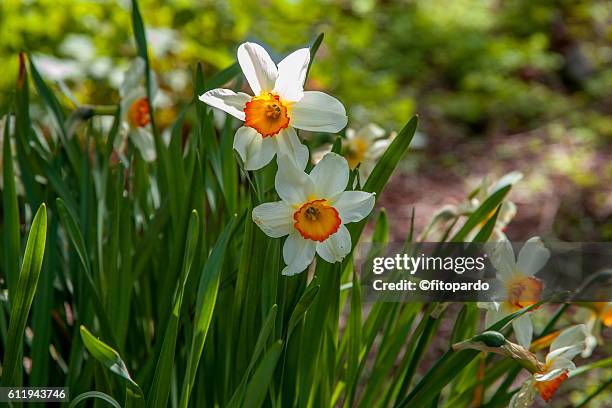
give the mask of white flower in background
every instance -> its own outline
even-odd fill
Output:
[[[500,178],[498,182],[493,185],[485,177],[481,183],[470,195],[469,199],[458,205],[446,205],[439,209],[434,215],[428,226],[421,235],[421,240],[428,239],[432,241],[442,238],[450,225],[459,216],[468,216],[478,209],[481,204],[489,197],[496,192],[503,188],[514,184],[522,179],[523,175],[517,171],[513,171]],[[494,228],[488,241],[492,242],[496,242],[507,238],[504,232],[507,226],[515,216],[517,211],[515,203],[508,201],[504,201],[498,214]],[[468,235],[465,241],[472,241],[480,231],[495,213],[496,209],[493,209]]]
[[[395,132],[385,138],[385,130],[375,124],[371,123],[358,130],[351,129],[347,129],[346,134],[346,139],[343,144],[344,155],[348,162],[350,169],[355,169],[360,163],[359,170],[360,180],[363,184],[376,166],[378,160],[384,153],[395,137]]]
[[[469,201],[459,206],[459,211],[463,213],[470,214],[476,210],[487,198],[497,191],[509,185],[512,185],[522,179],[523,174],[517,171],[513,171],[505,175],[495,184],[489,183],[486,177],[482,182],[475,193]],[[517,213],[516,206],[512,201],[504,201],[501,206],[493,231],[488,241],[496,242],[507,238],[504,232],[507,226]],[[491,218],[494,216],[496,209],[494,209],[476,226],[466,238],[471,241]]]
[[[275,181],[276,190],[282,201],[261,204],[254,209],[252,215],[253,220],[269,237],[276,238],[288,235],[283,248],[283,257],[287,266],[282,271],[282,275],[293,275],[304,271],[314,259],[316,253],[327,262],[333,263],[341,261],[351,250],[351,237],[345,224],[360,221],[369,215],[374,206],[375,198],[373,194],[361,191],[345,191],[349,177],[349,169],[346,161],[342,156],[330,152],[307,174],[299,169],[288,156],[282,155],[278,160],[279,166]]]
[[[582,353],[582,357],[586,358],[590,357],[593,351],[597,346],[599,344],[604,344],[601,335],[602,326],[608,327],[612,327],[612,302],[591,302],[585,305],[589,308],[590,314],[586,323],[587,332],[586,347]]]
[[[378,160],[384,153],[397,134],[394,132],[385,137],[386,131],[375,124],[371,123],[356,131],[351,128],[347,129],[346,134],[346,138],[342,139],[343,155],[347,160],[350,169],[353,170],[359,165],[359,170],[360,182],[363,184],[371,173],[376,165]],[[325,154],[331,151],[331,145],[327,144],[313,153],[312,161],[316,164],[320,161]]]
[[[126,73],[120,88],[121,106],[121,129],[123,137],[117,138],[115,149],[121,153],[128,138],[137,149],[138,149],[144,160],[150,162],[156,160],[156,153],[154,139],[152,132],[151,121],[151,114],[146,89],[144,85],[145,77],[145,61],[141,58],[136,58]],[[151,75],[152,82],[151,96],[153,100],[151,104],[152,106],[157,92],[157,87],[154,81],[153,75]]]
[[[511,243],[506,239],[499,242],[490,244],[489,259],[497,271],[496,275],[503,285],[503,296],[505,300],[501,302],[479,302],[477,306],[487,309],[484,324],[488,327],[508,315],[521,309],[532,305],[538,302],[543,288],[542,282],[534,276],[547,262],[550,256],[550,252],[544,245],[539,237],[533,237],[526,242],[520,251],[516,260]],[[533,325],[529,313],[513,320],[513,327],[518,343],[525,348],[529,349],[533,334]]]
[[[336,99],[322,92],[314,91],[304,91],[303,87],[310,59],[310,51],[306,48],[297,50],[275,65],[268,53],[259,44],[245,43],[239,47],[237,54],[240,66],[255,96],[226,89],[214,89],[200,96],[200,100],[245,122],[237,131],[234,140],[234,147],[241,157],[247,170],[255,170],[263,167],[270,162],[275,155],[287,155],[301,171],[305,168],[308,160],[308,148],[300,143],[295,129],[335,133],[346,127],[347,118],[344,106]]]
[[[509,404],[509,408],[527,408],[531,406],[538,393],[544,400],[548,402],[559,387],[569,376],[570,372],[576,368],[572,360],[583,351],[585,345],[586,331],[585,325],[581,324],[569,328],[561,332],[557,338],[552,342],[549,353],[546,357],[545,363],[542,370],[533,374],[531,378],[526,381],[518,392],[513,397]]]

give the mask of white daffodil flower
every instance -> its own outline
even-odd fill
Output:
[[[358,130],[350,128],[346,130],[346,138],[342,140],[342,145],[343,155],[347,160],[350,169],[353,170],[359,165],[359,177],[362,184],[366,181],[376,165],[380,157],[382,156],[396,136],[394,132],[385,137],[386,131],[372,122]],[[325,154],[331,151],[331,145],[327,144],[313,154],[312,160],[314,164],[318,163]]]
[[[516,260],[511,243],[506,239],[499,242],[490,244],[490,250],[489,259],[497,271],[496,276],[503,283],[505,301],[501,302],[479,302],[477,306],[487,309],[485,317],[485,325],[488,327],[508,315],[523,308],[530,306],[538,302],[543,288],[542,282],[534,276],[546,263],[550,256],[550,252],[544,245],[539,237],[533,237],[526,242],[520,251]],[[528,312],[512,322],[518,344],[529,350],[533,334],[533,325]]]
[[[378,160],[384,153],[395,137],[395,132],[385,138],[385,130],[375,124],[371,123],[356,131],[353,129],[347,129],[346,134],[346,139],[344,145],[345,156],[351,170],[356,168],[360,164],[359,168],[360,182],[364,183],[376,165]]]
[[[141,58],[137,58],[133,62],[128,70],[120,87],[121,107],[121,126],[122,138],[118,138],[116,142],[115,149],[119,152],[123,151],[128,138],[134,145],[138,149],[144,160],[150,162],[156,160],[156,150],[151,125],[151,114],[145,86],[143,85],[145,78],[145,61]],[[154,102],[157,89],[152,77],[151,96]]]
[[[360,221],[369,215],[374,206],[375,198],[373,194],[361,191],[345,191],[349,178],[349,168],[346,160],[341,156],[330,152],[313,169],[309,175],[297,167],[287,155],[282,155],[278,160],[279,166],[275,181],[276,190],[282,201],[261,204],[252,211],[253,221],[261,228],[264,233],[273,238],[278,238],[288,235],[283,248],[283,257],[287,266],[282,271],[282,275],[295,275],[305,270],[312,262],[316,253],[327,262],[333,263],[341,261],[351,250],[351,237],[345,224]]]
[[[421,240],[435,240],[442,237],[452,222],[459,216],[468,216],[478,209],[483,202],[493,194],[503,188],[514,184],[522,179],[523,175],[517,171],[513,171],[500,178],[497,183],[493,184],[488,181],[487,178],[483,179],[479,186],[470,194],[470,198],[464,202],[457,205],[445,205],[436,212],[428,226],[421,235]],[[515,216],[517,212],[516,205],[510,201],[504,201],[501,206],[492,233],[488,240],[490,242],[496,242],[507,238],[505,234],[505,229]],[[468,234],[465,241],[472,241],[495,213],[496,208],[488,213],[486,217]]]
[[[235,134],[234,147],[242,159],[247,170],[254,170],[262,168],[272,160],[275,155],[287,155],[301,171],[305,168],[308,160],[308,149],[300,142],[295,129],[301,129],[311,131],[336,133],[346,126],[347,118],[344,106],[336,99],[322,92],[316,91],[304,91],[303,88],[310,59],[310,51],[306,48],[295,51],[280,62],[277,66],[262,46],[252,43],[244,43],[238,48],[237,57],[243,72],[255,96],[226,89],[217,89],[211,90],[200,96],[200,100],[213,107],[220,109],[244,122],[244,126],[240,127]]]
[[[514,184],[522,179],[523,174],[517,171],[513,171],[505,175],[494,184],[490,183],[486,178],[483,180],[476,193],[469,201],[459,206],[459,211],[463,213],[470,214],[476,210],[490,195],[507,186]],[[490,242],[496,242],[507,238],[504,232],[507,226],[517,213],[516,205],[510,201],[504,201],[499,211],[494,228],[489,239]],[[496,210],[492,210],[467,237],[467,240],[473,240],[478,233],[493,216]]]
[[[575,364],[571,361],[582,352],[585,346],[585,340],[587,335],[585,325],[581,324],[569,328],[561,332],[559,335],[552,343],[543,368],[540,372],[533,373],[532,377],[526,381],[510,401],[509,408],[527,408],[531,406],[537,394],[541,396],[543,400],[548,402],[559,387],[569,376],[570,372],[576,368]]]

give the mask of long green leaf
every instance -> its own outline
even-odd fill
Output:
[[[46,206],[42,203],[34,218],[27,242],[21,270],[14,298],[11,303],[11,308],[7,347],[4,355],[2,377],[2,386],[19,385],[14,383],[20,368],[20,359],[25,328],[32,303],[38,283],[43,260],[46,242],[47,222]]]
[[[127,385],[126,398],[129,402],[125,405],[144,406],[144,396],[139,386],[131,377],[127,369],[125,364],[118,353],[112,348],[97,338],[84,326],[80,326],[81,337],[85,346],[91,355],[105,367],[113,373],[121,378]]]
[[[188,405],[196,375],[200,359],[212,319],[212,315],[215,307],[218,293],[221,271],[224,258],[228,243],[236,228],[236,215],[224,229],[217,241],[205,265],[201,275],[198,290],[196,304],[196,313],[193,325],[193,331],[183,386],[179,406],[186,408]]]
[[[4,222],[3,226],[4,238],[4,268],[6,276],[9,293],[9,300],[14,296],[18,280],[19,272],[19,261],[21,246],[20,229],[20,219],[16,189],[11,144],[11,138],[9,122],[8,118],[5,124],[5,128],[0,130],[4,132],[3,155],[3,165],[2,170],[3,184],[2,201]]]
[[[112,346],[116,347],[117,342],[115,338],[113,329],[108,316],[105,310],[98,288],[92,277],[89,259],[82,234],[75,217],[60,198],[56,199],[58,214],[62,224],[64,226],[82,264],[87,283],[90,287],[91,292],[93,296],[93,305],[97,314],[104,337],[108,339]]]
[[[248,408],[258,408],[262,406],[265,397],[276,366],[282,350],[283,341],[277,341],[266,354],[253,376],[247,387],[243,407]]]
[[[195,255],[198,239],[199,227],[198,223],[199,218],[197,212],[194,210],[191,215],[187,233],[186,242],[181,279],[178,284],[178,291],[171,316],[167,326],[162,347],[157,364],[154,379],[151,388],[152,395],[149,396],[147,405],[153,407],[162,407],[166,406],[169,393],[174,362],[175,351],[179,325],[180,314],[186,282],[189,276]]]

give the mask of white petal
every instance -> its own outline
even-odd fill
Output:
[[[274,142],[268,138],[263,138],[255,129],[244,126],[237,130],[234,140],[234,148],[239,154],[243,161],[246,170],[256,170],[262,168],[272,160],[276,152]]]
[[[567,360],[562,363],[559,367],[549,367],[545,373],[541,374],[535,374],[534,377],[536,381],[540,382],[544,382],[553,380],[561,375],[565,372],[575,369],[575,365],[571,361]]]
[[[375,204],[375,196],[371,193],[360,191],[346,191],[341,193],[335,202],[333,202],[333,207],[338,211],[341,221],[343,224],[360,221],[370,214]]]
[[[533,237],[526,242],[519,253],[517,261],[517,270],[526,275],[527,276],[534,276],[546,263],[550,256],[550,252],[544,245],[542,241],[539,237]]]
[[[529,379],[523,384],[518,392],[514,394],[507,408],[527,408],[531,407],[534,400],[537,394],[537,389],[535,388],[533,379]]]
[[[310,176],[314,182],[317,193],[320,198],[333,199],[345,190],[347,186],[349,177],[349,169],[348,164],[345,158],[335,153],[331,152],[324,156],[322,160],[312,169]]]
[[[571,360],[577,355],[583,352],[585,348],[585,341],[588,334],[585,324],[581,324],[570,327],[561,332],[557,338],[555,338],[550,347],[550,352],[547,356],[547,361],[560,357]]]
[[[530,316],[527,314],[525,314],[515,319],[512,323],[518,344],[522,346],[527,349],[530,347],[533,335],[533,325]]]
[[[221,110],[243,121],[245,120],[245,116],[244,109],[246,104],[251,100],[251,96],[243,92],[236,93],[232,90],[219,88],[208,91],[199,97],[201,101],[213,107]]]
[[[259,95],[263,91],[271,91],[274,87],[278,74],[277,67],[263,47],[257,44],[248,42],[241,45],[238,49],[237,55],[240,66],[251,88],[255,95]]]
[[[287,266],[282,271],[282,275],[294,275],[303,272],[310,264],[313,260],[315,255],[316,247],[315,241],[303,239],[296,231],[288,236],[283,247],[283,258]]]
[[[270,139],[274,139],[277,145],[277,153],[279,158],[284,155],[287,155],[294,163],[298,169],[303,170],[305,169],[309,158],[309,151],[307,147],[300,142],[300,141],[294,128],[288,127],[290,128],[283,129],[280,133]]]
[[[156,151],[154,139],[153,134],[144,128],[137,128],[131,130],[129,134],[130,141],[134,144],[139,151],[144,160],[148,162],[153,162],[156,158]]]
[[[378,140],[374,142],[372,146],[367,153],[367,157],[371,159],[377,159],[383,155],[393,140],[389,138],[386,139]]]
[[[286,155],[282,155],[278,157],[278,169],[275,180],[275,187],[277,192],[281,199],[293,206],[298,207],[305,203],[314,199],[314,185],[311,178],[294,164],[294,161]]]
[[[303,87],[310,58],[310,52],[308,48],[304,48],[296,51],[289,55],[278,64],[278,77],[274,89],[283,99],[290,101],[299,101],[303,96]]]
[[[359,137],[363,138],[371,143],[385,135],[385,130],[376,124],[370,123],[361,129],[357,132],[356,137]]]
[[[314,91],[305,91],[303,98],[294,104],[290,113],[291,121],[291,126],[300,129],[312,131],[335,133],[339,131],[345,127],[347,123],[347,118],[345,109],[341,102],[334,98],[322,92]]]
[[[294,210],[286,203],[282,201],[272,202],[262,204],[253,209],[252,214],[252,219],[261,229],[265,234],[273,238],[278,238],[290,234],[294,229],[294,223],[293,216]]]
[[[143,80],[146,65],[144,59],[138,57],[135,58],[126,72],[123,80],[120,87],[120,95],[122,98],[135,88],[140,86]]]
[[[351,249],[351,238],[348,229],[343,225],[341,225],[337,232],[332,235],[322,242],[316,244],[316,251],[322,259],[330,263],[341,262]]]
[[[586,337],[587,333],[586,327],[583,323],[578,325],[575,325],[564,330],[557,336],[551,344],[550,349],[553,350],[569,346],[579,345],[583,343]]]
[[[488,256],[492,264],[495,268],[497,272],[496,274],[498,278],[503,281],[508,281],[514,276],[515,262],[514,252],[510,242],[507,239],[502,241],[486,244]]]
[[[489,194],[492,194],[497,191],[509,185],[513,185],[519,181],[523,178],[523,174],[517,171],[514,171],[507,174],[500,178],[496,184],[490,189]]]

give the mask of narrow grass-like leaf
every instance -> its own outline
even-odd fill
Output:
[[[276,366],[282,350],[283,341],[278,341],[271,347],[254,373],[252,378],[247,387],[243,407],[248,408],[257,408],[262,406],[265,397]]]
[[[114,349],[95,337],[86,327],[80,326],[81,337],[85,346],[91,355],[105,367],[118,376],[125,382],[127,387],[126,398],[129,402],[125,405],[144,406],[144,397],[142,392],[137,383],[133,381],[127,369],[125,364],[118,353]]]
[[[97,315],[100,321],[100,325],[104,336],[115,348],[117,344],[111,324],[102,302],[98,287],[94,281],[91,272],[91,268],[84,241],[82,234],[75,217],[60,198],[56,199],[58,214],[62,224],[64,226],[82,264],[87,282],[93,295],[93,304]]]
[[[228,407],[237,407],[241,406],[246,391],[247,381],[250,376],[252,371],[260,357],[268,340],[269,337],[273,330],[278,310],[278,305],[273,305],[265,320],[256,342],[254,352],[248,367],[240,383],[236,388],[236,390],[229,403],[228,402]]]
[[[480,223],[487,220],[489,216],[501,203],[512,187],[510,184],[504,187],[499,189],[488,197],[468,218],[464,224],[451,240],[451,242],[460,242],[464,241],[468,234]]]
[[[9,299],[12,299],[17,285],[19,273],[19,261],[21,248],[20,227],[20,217],[16,190],[11,143],[12,138],[10,132],[9,119],[7,118],[4,129],[3,153],[3,164],[2,168],[3,186],[2,196],[4,245],[4,269],[6,276],[9,295]]]
[[[191,337],[191,344],[189,350],[188,359],[182,391],[179,406],[186,408],[188,405],[196,375],[197,370],[204,345],[209,329],[218,294],[221,270],[228,243],[235,230],[236,224],[236,216],[226,226],[217,241],[206,263],[201,275],[198,290],[196,304],[196,313],[193,326],[193,333]]]
[[[151,393],[146,404],[151,407],[162,407],[167,406],[167,401],[169,394],[174,361],[175,351],[179,325],[180,314],[186,282],[189,276],[195,255],[195,251],[197,246],[199,227],[198,222],[199,218],[197,212],[194,210],[191,215],[187,233],[181,278],[178,284],[178,291],[171,316],[167,326],[153,381],[151,388]]]
[[[405,154],[409,147],[417,127],[418,120],[415,115],[396,136],[376,165],[363,187],[364,191],[380,194],[398,164]]]
[[[25,328],[32,303],[37,287],[45,251],[47,227],[46,205],[42,204],[35,215],[28,237],[21,269],[14,297],[11,303],[11,308],[7,346],[4,355],[2,377],[2,386],[18,385],[13,383],[21,366],[20,359]]]

